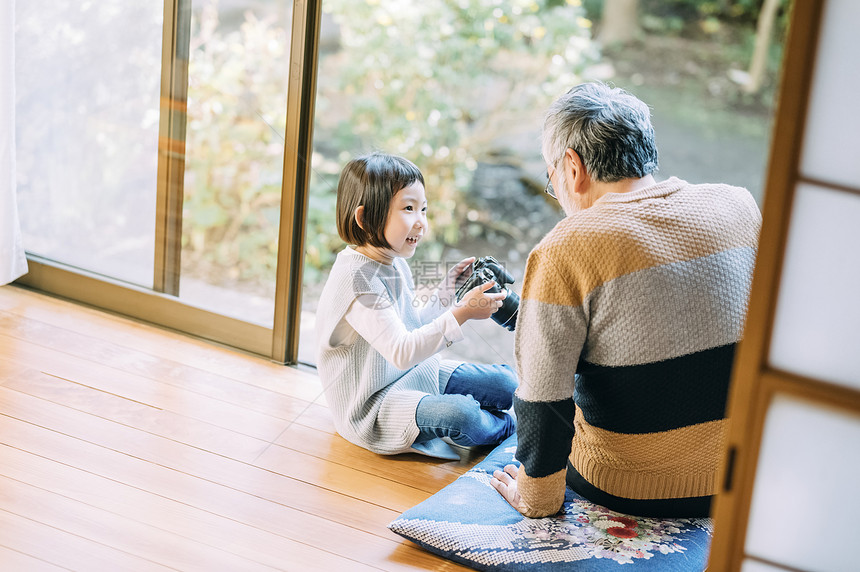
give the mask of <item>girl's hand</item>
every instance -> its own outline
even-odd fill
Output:
[[[490,281],[472,288],[455,306],[452,310],[452,313],[460,325],[471,319],[484,319],[488,318],[497,311],[502,305],[507,292],[490,293],[486,291],[495,286],[495,282]]]
[[[451,268],[448,272],[445,281],[444,286],[452,292],[457,290],[466,280],[471,273],[471,271],[467,273],[466,272],[477,258],[473,256],[462,260]]]

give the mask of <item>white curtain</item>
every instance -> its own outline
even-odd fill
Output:
[[[8,283],[26,273],[28,269],[21,238],[21,233],[17,209],[16,188],[15,132],[15,48],[14,44],[15,30],[14,22],[15,12],[15,0],[0,0],[0,285]]]

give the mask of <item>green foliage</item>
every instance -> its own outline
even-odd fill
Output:
[[[578,0],[539,2],[532,0],[442,0],[421,2],[365,0],[330,0],[323,4],[339,28],[340,50],[321,61],[317,116],[315,128],[316,154],[313,165],[316,176],[311,191],[312,204],[309,216],[310,227],[321,232],[308,234],[320,264],[325,265],[342,243],[321,238],[334,234],[333,199],[339,167],[352,156],[376,149],[403,155],[416,163],[425,175],[433,241],[422,246],[423,257],[440,257],[446,246],[458,243],[468,207],[468,192],[477,162],[496,147],[509,144],[511,127],[524,124],[539,128],[540,115],[553,98],[576,82],[579,73],[597,58],[588,33],[590,25]]]
[[[189,67],[189,91],[183,221],[183,265],[196,276],[218,284],[243,280],[273,281],[277,255],[277,237],[282,173],[283,139],[274,129],[285,124],[288,38],[287,32],[272,20],[260,20],[246,12],[244,23],[233,31],[224,31],[215,6],[209,5],[194,19]]]
[[[337,180],[343,164],[356,154],[378,149],[407,156],[422,168],[427,184],[434,240],[422,246],[424,256],[441,256],[445,246],[459,241],[472,174],[480,157],[493,148],[525,113],[530,126],[539,127],[540,114],[552,98],[575,82],[578,73],[596,57],[579,0],[437,0],[433,1],[327,0],[323,5],[337,23],[339,50],[321,58],[306,239],[305,274],[309,283],[321,279],[341,246],[334,219]],[[225,31],[215,8],[206,8],[194,22],[190,63],[183,247],[183,264],[198,276],[217,283],[272,278],[276,261],[277,215],[280,195],[283,142],[277,132],[285,123],[288,33],[271,21],[255,19],[249,12],[238,30]]]
[[[657,16],[674,16],[686,21],[694,21],[710,18],[729,19],[754,23],[758,15],[761,2],[760,0],[641,0],[641,9],[644,13],[648,13]]]
[[[711,36],[724,32],[726,22],[730,23],[735,27],[754,30],[761,7],[761,0],[640,0],[640,20],[644,28],[652,33],[691,36]],[[589,0],[592,4],[596,2],[602,5],[603,0]]]

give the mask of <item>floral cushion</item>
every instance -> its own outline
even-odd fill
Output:
[[[490,484],[493,471],[511,463],[516,449],[516,434],[501,444],[480,463],[429,499],[408,510],[388,526],[392,531],[441,556],[480,570],[529,571],[533,570],[598,571],[622,569],[702,572],[706,567],[712,529],[712,519],[667,519],[636,517],[620,514],[590,502],[568,489],[562,512],[552,517],[537,519],[524,518],[506,502]]]

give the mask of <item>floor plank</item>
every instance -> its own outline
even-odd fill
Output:
[[[123,425],[169,438],[188,445],[246,462],[256,459],[268,445],[269,441],[245,435],[159,407],[33,370],[23,370],[1,382],[4,387],[119,423]]]
[[[154,570],[161,571],[170,569],[157,563],[142,559],[126,552],[109,547],[76,534],[53,527],[26,516],[19,515],[0,508],[0,529],[3,533],[3,543],[34,557],[62,567],[79,570],[134,570],[145,571]]]
[[[19,338],[8,336],[0,325],[0,346],[15,347],[10,359],[21,365],[37,363],[38,371],[132,400],[169,410],[218,425],[242,429],[245,434],[270,441],[274,440],[288,421],[305,411],[307,402],[297,402],[285,413],[280,409],[263,412],[250,409],[235,401],[241,399],[241,391],[237,388],[234,394],[227,394],[227,399],[221,399],[193,391],[178,384],[167,383],[157,376],[144,376],[130,373],[53,349]]]
[[[7,477],[0,476],[0,502],[6,511],[16,514],[26,514],[30,518],[50,527],[83,536],[99,543],[170,568],[184,570],[219,570],[240,572],[244,570],[274,570],[253,560],[242,558],[217,546],[208,546],[182,535],[168,532],[160,528],[141,523],[131,518],[113,513]],[[142,511],[145,505],[137,508]]]
[[[0,299],[0,310],[15,314],[20,318],[27,318],[26,322],[37,322],[54,325],[66,330],[79,333],[96,340],[106,340],[130,350],[140,351],[159,358],[193,367],[199,370],[229,377],[241,382],[284,393],[311,402],[321,393],[321,384],[317,376],[302,369],[292,367],[289,376],[285,376],[283,366],[204,341],[83,306],[73,305],[68,302],[17,287],[8,287]]]
[[[71,569],[61,567],[46,561],[4,546],[0,543],[0,569],[7,570],[23,570],[31,572],[60,572]]]
[[[382,463],[380,456],[364,449],[354,446],[341,437],[300,424],[295,422],[276,439],[276,445],[357,469],[382,478],[395,480],[426,492],[433,493],[450,483],[470,468],[471,463],[460,461],[442,461],[417,454],[405,454],[387,458]]]
[[[120,569],[125,570],[465,570],[459,565],[437,557],[394,535],[386,524],[466,471],[482,453],[458,462],[437,461],[419,455],[379,456],[350,444],[336,434],[316,376],[198,340],[15,287],[0,287],[0,570]]]
[[[320,555],[317,548],[290,538],[283,533],[283,529],[273,532],[176,500],[23,451],[7,447],[1,453],[4,461],[3,473],[12,478],[112,513],[130,515],[137,521],[204,544],[233,552],[250,560],[276,568],[283,566],[287,554],[294,563],[299,556],[307,563],[321,563],[320,557],[333,565],[351,565],[359,551],[342,558],[332,558],[330,553]],[[279,516],[285,519],[292,515],[285,513]]]
[[[394,489],[374,483],[375,479],[357,471],[340,470],[332,478],[324,460],[307,467],[283,467],[284,473],[296,472],[307,475],[307,481],[289,475],[244,463],[124,426],[0,387],[0,426],[4,442],[26,450],[39,451],[50,446],[51,457],[74,465],[74,458],[83,454],[92,455],[90,463],[110,452],[108,460],[112,465],[120,463],[123,471],[134,470],[137,474],[126,478],[137,480],[140,474],[145,474],[183,492],[189,487],[200,488],[201,484],[186,485],[188,478],[250,494],[312,512],[316,510],[326,511],[329,518],[344,519],[344,524],[359,527],[369,522],[367,503],[385,509],[385,524],[391,515],[426,498],[427,493],[403,486]],[[68,446],[69,437],[75,439],[75,451],[65,453],[59,449]],[[299,491],[304,492],[304,499],[290,498]],[[11,441],[23,433],[23,442]],[[361,490],[364,485],[373,486],[373,491]],[[360,500],[364,503],[351,503],[347,499]],[[37,440],[32,437],[33,432],[41,435]],[[300,466],[303,458],[294,456]],[[215,494],[224,495],[227,491],[219,490]],[[326,506],[336,498],[338,503]],[[327,501],[317,501],[321,495]],[[150,486],[160,484],[154,480]],[[344,509],[348,504],[353,510]]]

